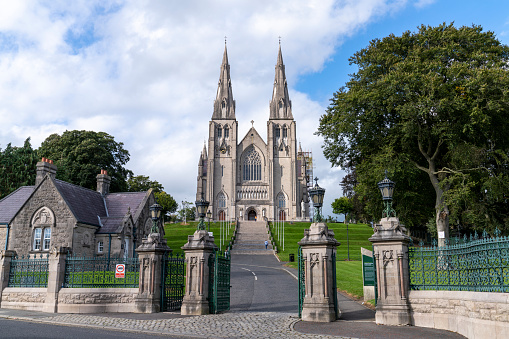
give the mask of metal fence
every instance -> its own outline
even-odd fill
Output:
[[[47,287],[48,279],[48,271],[49,267],[48,258],[48,254],[40,254],[39,257],[33,256],[34,257],[26,256],[12,258],[10,264],[10,270],[9,274],[8,287]]]
[[[65,276],[64,287],[69,288],[107,288],[111,287],[120,288],[136,288],[139,284],[139,267],[138,258],[114,258],[90,257],[68,256],[66,259]],[[116,275],[117,265],[123,265],[123,274]]]
[[[494,237],[490,237],[485,231],[480,238],[477,233],[467,238],[466,234],[463,238],[451,238],[449,243],[442,247],[437,247],[435,241],[431,247],[409,247],[409,256],[410,290],[417,290],[477,291],[484,292],[509,292],[509,237],[500,237],[500,231],[496,230]]]

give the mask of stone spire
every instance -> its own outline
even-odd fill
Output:
[[[230,66],[228,62],[226,43],[225,42],[225,46],[222,63],[220,69],[220,75],[218,85],[217,95],[214,104],[214,110],[213,114],[212,119],[235,119],[235,102],[233,97],[230,74]]]
[[[285,71],[281,49],[281,44],[279,44],[279,50],[277,59],[277,63],[275,67],[275,76],[272,100],[270,102],[270,119],[294,119],[291,111],[291,102],[289,97],[286,78]]]

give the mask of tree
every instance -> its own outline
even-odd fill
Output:
[[[32,185],[34,184],[36,175],[36,166],[38,159],[37,151],[32,148],[30,142],[30,138],[27,138],[22,147],[13,147],[10,142],[2,152],[0,149],[0,199],[6,196],[21,186]]]
[[[129,152],[123,148],[123,143],[114,141],[114,137],[104,132],[84,131],[72,130],[74,131],[65,131],[62,135],[54,134],[50,135],[41,145],[38,151],[40,156],[53,160],[58,167],[57,178],[78,185],[95,190],[96,186],[96,177],[100,172],[101,168],[107,170],[112,179],[110,187],[110,192],[127,191],[127,177],[133,173],[123,166],[129,161]]]
[[[195,218],[195,209],[192,203],[185,201],[182,202],[182,206],[178,211],[178,213],[180,220],[184,220],[188,221],[196,219]]]
[[[127,183],[129,192],[135,192],[146,191],[152,188],[154,192],[160,192],[164,190],[164,187],[159,182],[150,180],[149,176],[139,175],[136,176],[130,175]]]
[[[154,194],[159,205],[161,205],[162,209],[162,214],[163,216],[168,214],[169,213],[173,213],[177,211],[178,205],[177,203],[172,196],[164,191],[159,191],[161,192],[155,192]]]
[[[358,184],[354,191],[366,202],[365,208],[375,219],[381,209],[375,183],[383,178],[383,171],[386,167],[398,184],[394,195],[398,214],[421,213],[420,220],[412,220],[417,223],[433,215],[437,231],[448,237],[450,216],[456,222],[476,227],[473,211],[486,212],[483,225],[508,225],[506,184],[508,176],[509,124],[507,117],[509,110],[509,77],[507,71],[509,56],[509,47],[500,43],[492,32],[484,32],[480,26],[458,28],[444,23],[438,27],[420,26],[417,33],[405,32],[399,37],[391,35],[381,40],[377,39],[351,57],[349,62],[359,67],[345,86],[335,93],[330,105],[321,119],[317,134],[324,136],[324,155],[334,165],[342,166],[356,171]],[[506,206],[501,211],[492,208],[501,204]],[[429,194],[435,195],[430,204]]]
[[[349,219],[349,215],[353,210],[353,206],[354,208],[352,201],[347,197],[341,197],[334,200],[331,205],[333,209],[333,213],[336,214],[344,214],[345,216],[345,223],[347,220],[348,217]]]

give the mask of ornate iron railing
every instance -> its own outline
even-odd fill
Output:
[[[163,257],[162,264],[162,280],[164,284],[161,295],[162,299],[161,306],[161,311],[172,311],[179,310],[181,307],[185,292],[185,253],[180,254],[171,254]]]
[[[222,252],[218,252],[214,251],[214,254],[209,257],[209,272],[210,276],[209,285],[209,312],[212,314],[216,314],[230,309],[230,282],[231,258],[228,252],[223,256]]]
[[[66,259],[65,276],[64,287],[69,288],[106,288],[110,287],[125,288],[135,288],[139,286],[139,267],[138,258],[113,258],[69,256]],[[116,277],[116,267],[120,264],[124,264],[124,278]]]
[[[8,287],[47,287],[48,279],[48,271],[49,267],[48,258],[48,254],[40,254],[39,256],[15,257],[11,259],[9,276]]]
[[[440,290],[463,291],[498,292],[509,292],[509,237],[500,237],[498,229],[493,237],[489,237],[485,231],[480,239],[477,234],[461,238],[452,238],[449,244],[438,248],[435,241],[430,248],[418,247],[409,247],[409,256],[410,290]]]

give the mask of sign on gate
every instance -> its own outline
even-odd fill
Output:
[[[363,248],[361,248],[362,260],[363,284],[364,296],[364,300],[367,301],[372,299],[376,299],[375,290],[376,279],[375,272],[375,268],[373,256],[373,252]]]
[[[125,264],[116,264],[115,277],[116,278],[125,278]]]

